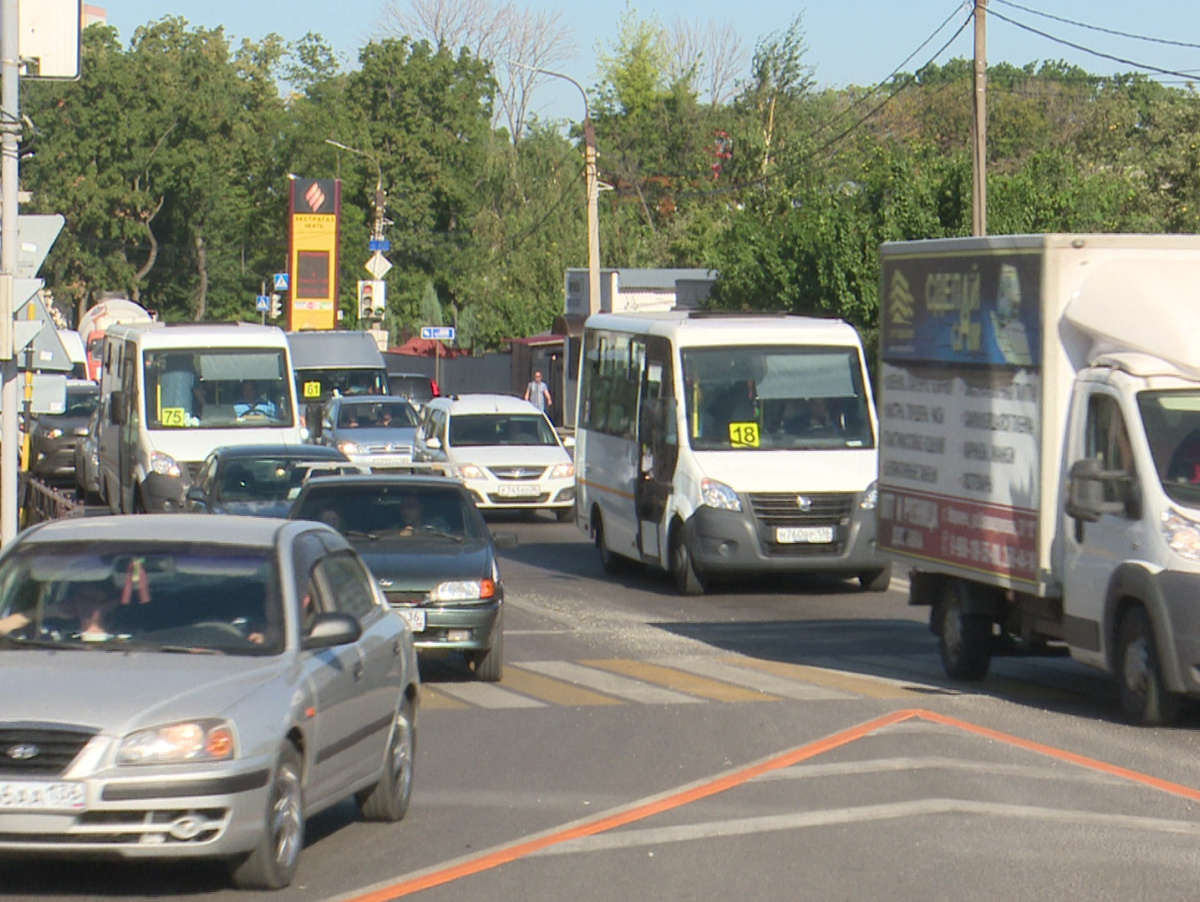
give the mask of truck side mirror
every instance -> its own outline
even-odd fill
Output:
[[[1097,522],[1105,513],[1132,518],[1140,518],[1141,510],[1140,494],[1135,482],[1126,471],[1114,471],[1102,470],[1100,460],[1088,458],[1075,461],[1070,470],[1066,511],[1069,516],[1081,522]],[[1115,484],[1122,500],[1114,501],[1106,500],[1105,487]]]

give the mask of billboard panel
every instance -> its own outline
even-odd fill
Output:
[[[340,180],[294,178],[291,183],[290,208],[289,294],[287,305],[287,328],[294,331],[306,329],[329,330],[336,328],[338,304],[338,246],[340,226]]]

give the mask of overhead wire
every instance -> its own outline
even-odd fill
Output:
[[[989,8],[989,15],[1016,27],[1037,35],[1051,41],[1094,56],[1106,59],[1141,70],[1193,80],[1196,75],[1170,69],[1166,69],[1149,64],[1141,63],[1099,51],[1081,44],[1053,35],[1011,18]]]
[[[1010,0],[990,0],[993,2],[1065,24],[1124,38],[1200,50],[1200,43],[1195,43],[1142,35],[1094,25],[1070,19],[1021,5]]]

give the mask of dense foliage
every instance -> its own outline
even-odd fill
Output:
[[[494,126],[497,85],[491,60],[411,38],[374,41],[361,49],[356,70],[346,72],[317,35],[287,47],[276,36],[232,46],[224,34],[168,17],[139,29],[125,47],[109,27],[91,26],[84,34],[82,79],[70,83],[24,82],[22,108],[34,126],[24,137],[23,187],[33,195],[26,212],[61,212],[68,223],[42,273],[56,296],[85,308],[106,291],[133,297],[169,320],[251,318],[265,279],[285,266],[288,173],[343,179],[341,305],[353,323],[355,282],[363,277],[377,181],[388,191],[389,321],[394,337],[434,318],[459,325],[461,337],[484,347],[546,329],[562,306],[563,270],[587,265],[581,127],[531,120],[518,138]],[[712,303],[734,309],[779,309],[845,317],[870,332],[877,305],[877,246],[885,240],[969,234],[971,226],[971,65],[966,59],[927,67],[871,89],[817,90],[799,23],[761,39],[731,100],[701,100],[699,67],[682,65],[666,51],[662,27],[629,13],[614,46],[598,60],[599,80],[589,97],[600,153],[602,261],[605,267],[708,267],[721,273]],[[1103,231],[1200,232],[1200,101],[1192,85],[1172,88],[1137,75],[1102,78],[1061,63],[989,69],[988,232]]]

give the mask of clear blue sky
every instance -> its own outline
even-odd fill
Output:
[[[641,19],[654,17],[668,27],[683,15],[696,22],[732,23],[750,51],[761,37],[786,28],[796,14],[801,12],[809,50],[807,60],[821,85],[875,84],[898,68],[910,72],[931,59],[969,14],[971,0],[814,0],[808,4],[753,0],[744,6],[724,0],[647,0],[632,5]],[[1003,61],[1019,65],[1039,60],[1064,59],[1098,75],[1138,70],[1131,62],[1191,73],[1200,81],[1200,50],[1195,46],[1177,46],[1160,41],[1200,45],[1200,15],[1195,0],[1155,0],[1132,4],[1124,0],[989,0],[987,57],[990,64]],[[84,0],[106,9],[109,24],[116,27],[123,42],[127,42],[136,27],[167,15],[180,15],[192,25],[223,26],[232,36],[258,39],[273,31],[290,40],[311,31],[323,35],[353,68],[359,47],[373,37],[385,0],[109,0]],[[611,48],[626,0],[530,0],[525,5],[534,9],[558,10],[575,35],[576,56],[560,68],[589,88],[594,82],[597,48]],[[578,92],[560,81],[542,87],[534,103],[542,117],[580,119]],[[939,57],[938,62],[972,55],[973,31],[969,25]],[[1023,29],[1013,22],[1120,60],[1093,55]],[[952,21],[908,63],[904,63],[948,18]],[[1159,43],[1122,37],[1097,29],[1155,38]],[[1146,73],[1167,83],[1182,84],[1180,77]],[[1032,11],[1092,26],[1085,29]]]

